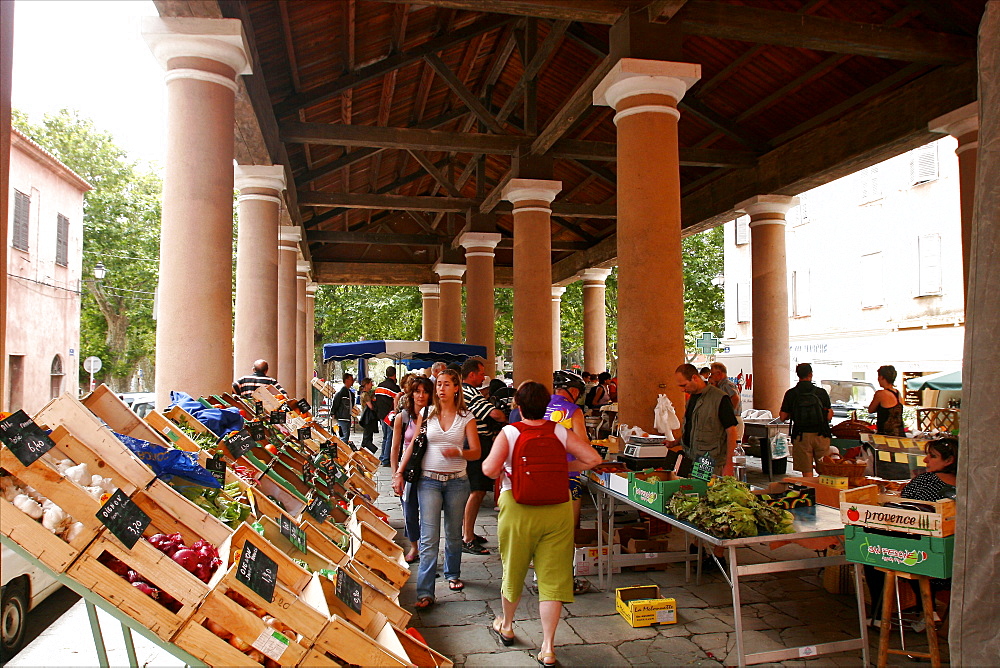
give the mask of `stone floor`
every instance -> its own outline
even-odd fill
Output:
[[[613,666],[736,665],[734,622],[730,589],[719,573],[703,576],[701,585],[686,581],[683,564],[671,564],[665,571],[624,572],[613,577],[614,586],[657,584],[664,595],[677,600],[679,622],[673,625],[632,629],[615,611],[614,592],[597,591],[597,577],[590,577],[593,589],[565,607],[556,637],[558,661],[564,666]],[[444,580],[439,578],[436,605],[414,615],[411,624],[421,632],[432,647],[452,658],[457,666],[533,666],[541,639],[537,599],[526,589],[518,609],[515,626],[518,642],[507,649],[494,640],[487,627],[500,610],[499,587],[503,572],[495,541],[497,516],[489,493],[478,519],[477,532],[489,539],[490,556],[463,555],[462,577],[466,584],[464,592],[450,593]],[[859,634],[854,596],[832,595],[823,590],[818,570],[744,577],[741,584],[745,649],[751,652],[847,639]],[[393,526],[400,530],[398,542],[406,547],[399,505],[392,500],[385,469],[380,469],[380,506],[389,513]],[[781,665],[836,666],[862,666],[859,651],[786,662]],[[905,635],[907,649],[926,652],[926,636],[909,631]],[[759,547],[740,557],[747,563],[771,560],[769,547]],[[416,597],[413,578],[401,592],[400,604],[411,610]],[[587,498],[582,517],[582,526],[594,526],[595,509]],[[899,656],[891,657],[889,665],[920,665],[921,661]],[[877,655],[878,629],[870,629],[872,662]],[[809,556],[813,553],[793,544],[777,549]],[[946,644],[942,641],[942,659],[947,660]],[[900,646],[898,630],[892,646]]]

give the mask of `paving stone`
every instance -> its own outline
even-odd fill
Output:
[[[705,633],[707,634],[692,635],[690,639],[702,649],[707,652],[711,652],[716,656],[723,656],[728,653],[729,633]]]
[[[687,630],[686,625],[679,621],[677,624],[667,625],[661,625],[657,626],[659,634],[665,637],[688,637],[692,634]]]
[[[624,666],[629,664],[625,658],[611,646],[599,644],[584,644],[580,645],[569,645],[556,648],[555,652],[559,665],[564,667],[577,666],[585,667],[604,666]]]
[[[419,611],[415,616],[421,628],[455,625],[472,624],[478,624],[490,619],[488,615],[489,611],[485,603],[481,601],[455,601],[451,602],[440,602],[426,609]],[[417,625],[416,620],[413,625]]]
[[[630,665],[637,666],[645,665],[664,666],[692,665],[707,666],[719,666],[719,663],[708,658],[703,650],[687,638],[660,636],[649,640],[641,640],[625,642],[618,646],[617,650],[628,660]]]
[[[524,646],[535,648],[540,648],[542,640],[542,627],[539,619],[527,619],[519,621],[515,621],[514,630],[518,640],[515,647]],[[590,641],[584,641],[565,620],[561,620],[556,629],[555,642],[556,646],[579,644]]]
[[[693,634],[713,633],[722,632],[731,632],[734,630],[732,626],[714,617],[705,617],[705,618],[694,620],[686,624],[688,630]]]
[[[608,615],[616,612],[615,607],[615,595],[613,591],[606,592],[596,591],[592,591],[575,597],[574,603],[564,606],[571,617],[582,617]]]
[[[658,635],[656,629],[649,627],[633,628],[619,615],[601,617],[570,617],[567,622],[581,638],[586,639],[588,643],[605,643],[613,645],[629,640],[646,639]]]
[[[748,654],[786,648],[787,645],[777,642],[770,637],[759,631],[745,631],[743,634],[743,641],[744,653]],[[730,639],[729,652],[724,662],[726,666],[738,665],[738,658],[735,646],[735,633]]]
[[[662,571],[651,571],[646,573],[647,578],[653,583],[663,587],[667,587],[671,588],[692,585],[694,581],[694,575],[692,571],[691,582],[685,581],[685,573],[683,567],[675,567]]]
[[[485,624],[457,625],[421,628],[420,630],[430,647],[447,656],[467,653],[471,650],[494,648],[496,643]]]
[[[668,597],[674,598],[678,607],[678,610],[694,608],[706,608],[709,604],[703,599],[693,593],[688,589],[680,589],[678,590],[671,590],[665,591],[661,590],[661,594]]]
[[[464,666],[471,668],[478,666],[509,666],[513,667],[528,666],[538,666],[534,656],[527,651],[506,651],[498,653],[491,653],[471,654],[466,656],[464,662]]]

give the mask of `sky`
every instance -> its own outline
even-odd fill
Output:
[[[164,161],[166,126],[166,99],[163,72],[139,33],[140,17],[158,15],[150,0],[15,0],[12,106],[27,113],[33,122],[40,122],[44,114],[64,108],[76,109],[93,120],[98,127],[111,133],[130,158],[162,165]]]

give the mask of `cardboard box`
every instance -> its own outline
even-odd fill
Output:
[[[934,512],[924,512],[899,508],[885,508],[884,504],[911,501],[894,495],[879,494],[877,484],[850,490],[840,504],[841,519],[845,524],[922,535],[941,537],[950,536],[955,533],[956,515],[954,500],[948,499],[934,502],[918,501],[913,502],[933,507]]]
[[[630,525],[623,525],[615,528],[613,536],[609,537],[606,531],[601,530],[606,544],[617,544],[626,545],[631,539],[644,539],[648,538],[648,526],[644,523]]]
[[[637,586],[616,589],[616,609],[623,618],[634,628],[650,626],[656,624],[672,624],[677,622],[677,611],[675,599],[662,597],[658,586]]]
[[[679,491],[687,494],[694,493],[701,495],[707,494],[707,485],[705,481],[691,478],[680,478],[672,472],[652,472],[630,474],[628,495],[631,500],[658,512],[666,512],[666,508],[670,498],[673,494]],[[663,480],[652,482],[647,479],[654,476]]]
[[[597,546],[598,530],[596,529],[582,528],[576,528],[574,534],[574,543],[575,547]]]
[[[790,510],[801,507],[810,507],[816,505],[816,493],[814,488],[806,486],[787,483],[775,482],[769,484],[766,488],[752,491],[759,497],[766,495],[772,497],[768,499],[759,499],[764,503],[770,506]],[[798,492],[798,496],[791,498],[784,496],[791,490]]]
[[[842,499],[841,495],[849,492],[851,490],[843,490],[826,485],[820,484],[818,477],[785,477],[782,482],[796,484],[806,486],[815,490],[815,499],[817,504],[839,509]]]
[[[668,552],[671,551],[671,541],[668,539],[633,539],[628,540],[624,547],[625,552],[631,554],[644,554]]]
[[[629,477],[631,474],[627,472],[614,472],[609,474],[608,475],[608,480],[607,487],[613,491],[617,492],[623,495],[629,495],[630,483]]]
[[[845,556],[848,561],[868,565],[937,578],[951,578],[954,544],[954,536],[941,537],[892,533],[848,524],[845,528]]]
[[[579,576],[596,575],[598,567],[598,548],[594,547],[581,547],[575,549],[574,556],[575,574]],[[617,544],[609,547],[605,545],[600,553],[606,559],[610,553],[612,557],[612,573],[621,573],[621,567],[614,564],[613,556],[621,554],[621,546]]]

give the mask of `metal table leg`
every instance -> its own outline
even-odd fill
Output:
[[[613,589],[612,584],[613,570],[614,572],[613,561],[614,557],[613,553],[614,529],[615,497],[608,495],[608,534],[609,540],[607,560],[607,566],[608,570],[607,577],[607,590],[610,591]]]
[[[597,509],[597,520],[596,525],[598,533],[597,540],[598,545],[597,560],[597,566],[599,582],[599,587],[603,592],[604,588],[604,567],[601,556],[603,551],[603,511],[606,495],[598,494],[593,496]]]
[[[139,665],[137,659],[131,630],[127,625],[121,624],[128,661],[131,668],[138,668]]]
[[[109,668],[109,663],[106,649],[95,605],[89,601],[85,601],[85,605],[90,623],[99,665],[102,668]]]
[[[736,639],[736,648],[738,665],[742,668],[746,665],[746,661],[744,652],[742,616],[736,551],[736,547],[730,546],[728,549],[730,573],[729,582],[732,590],[732,594],[734,618],[734,628]]]
[[[861,635],[863,662],[865,666],[870,666],[869,645],[869,638],[868,627],[866,621],[866,615],[863,591],[863,566],[858,563],[853,564],[855,592],[858,610],[858,616]]]

